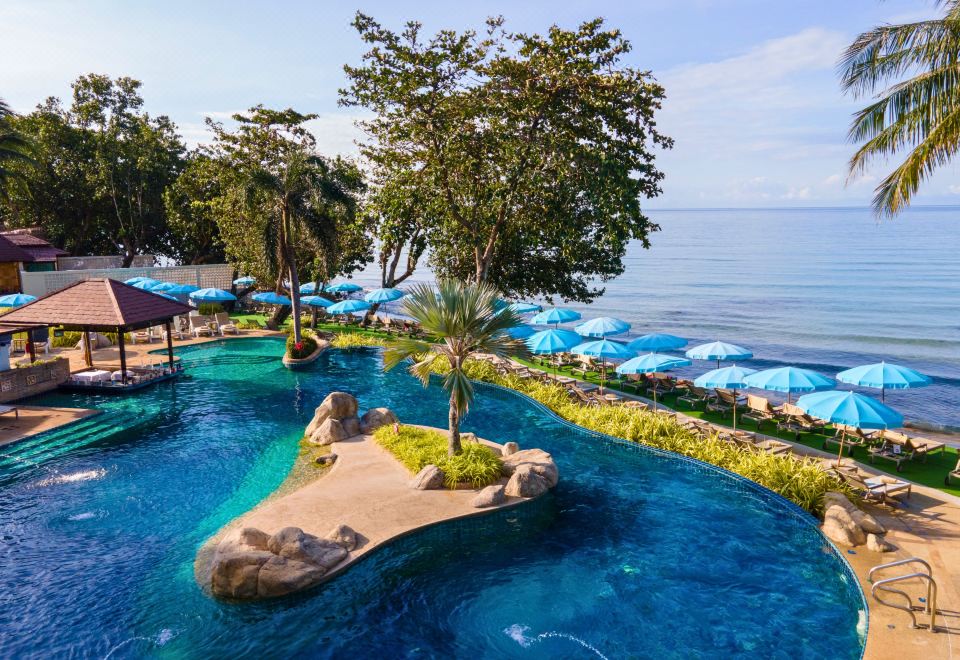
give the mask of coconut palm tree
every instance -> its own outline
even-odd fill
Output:
[[[24,137],[10,126],[8,121],[14,114],[7,103],[0,99],[0,195],[3,194],[7,183],[18,175],[10,166],[17,162],[33,163],[33,159],[29,156],[30,144]]]
[[[850,140],[862,145],[850,161],[850,178],[860,177],[874,159],[884,160],[903,150],[909,150],[905,160],[876,187],[873,207],[878,215],[892,216],[906,207],[924,180],[928,179],[936,169],[948,163],[960,146],[960,0],[940,0],[937,4],[945,7],[942,18],[897,25],[882,25],[862,34],[848,47],[840,63],[843,89],[858,98],[877,94],[875,101],[855,114],[849,132]]]
[[[471,284],[450,280],[439,282],[436,288],[423,284],[415,286],[405,301],[404,311],[421,325],[425,332],[439,339],[436,343],[411,339],[401,340],[385,352],[385,369],[391,369],[404,360],[413,359],[410,372],[428,386],[437,360],[445,359],[451,368],[444,377],[443,387],[449,394],[449,437],[448,452],[452,457],[461,451],[459,424],[474,397],[474,388],[464,369],[465,361],[476,353],[489,353],[500,357],[525,353],[525,345],[506,334],[507,330],[522,323],[519,316],[508,308],[497,312],[497,291],[486,284]]]

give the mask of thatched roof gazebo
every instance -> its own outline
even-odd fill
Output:
[[[124,333],[163,324],[166,328],[169,366],[174,371],[174,362],[171,327],[172,318],[191,312],[189,306],[111,279],[101,278],[79,281],[13,310],[2,317],[3,324],[11,324],[62,326],[67,330],[83,331],[84,358],[87,365],[93,367],[89,332],[117,332],[122,384],[126,385],[127,375]]]

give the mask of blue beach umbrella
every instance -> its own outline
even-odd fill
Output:
[[[837,378],[840,382],[881,390],[881,401],[885,400],[885,389],[905,389],[925,386],[932,383],[932,379],[910,368],[882,362],[875,364],[859,366],[838,373]]]
[[[636,354],[624,345],[624,344],[606,339],[600,339],[600,340],[587,342],[579,344],[573,347],[570,352],[577,355],[596,357],[603,359],[612,359],[625,360],[632,357]],[[605,376],[606,362],[602,363],[600,391],[602,395]]]
[[[541,306],[532,303],[520,302],[514,302],[507,307],[518,314],[524,314],[534,312],[538,312],[541,310]]]
[[[170,295],[187,295],[199,290],[199,287],[187,284],[177,284],[173,287],[165,290],[164,292]]]
[[[350,293],[362,290],[362,287],[356,284],[348,282],[344,282],[333,285],[328,285],[325,290],[332,293]]]
[[[328,313],[334,315],[348,314],[369,309],[371,305],[365,301],[352,299],[339,302],[327,308]]]
[[[256,284],[255,278],[248,276],[243,276],[233,281],[234,285],[246,287]]]
[[[574,329],[579,335],[590,337],[603,337],[620,334],[629,331],[630,324],[622,320],[611,317],[600,317],[587,321]]]
[[[215,288],[204,288],[190,293],[188,297],[197,302],[222,302],[235,301],[236,297],[231,293],[221,289]]]
[[[559,324],[581,319],[581,314],[572,309],[564,308],[552,308],[543,311],[534,316],[530,322],[535,325]]]
[[[302,284],[299,288],[299,293],[305,295],[311,295],[316,293],[317,287],[316,282],[307,282],[309,283]]]
[[[146,281],[159,282],[156,280],[148,277],[142,276],[136,276],[123,281],[124,284],[133,285],[138,283],[142,281]]]
[[[254,301],[266,304],[289,306],[292,304],[290,298],[273,292],[264,292],[255,294],[251,297]]]
[[[903,416],[886,405],[860,393],[847,391],[829,391],[809,394],[800,397],[795,405],[810,415],[834,423],[862,429],[883,429],[900,427],[903,423]],[[842,457],[845,436],[841,435],[840,451],[838,458],[838,466]]]
[[[364,297],[365,301],[372,304],[380,304],[392,302],[404,297],[404,292],[396,288],[378,288],[367,293]]]
[[[673,335],[667,334],[654,333],[642,336],[631,341],[627,344],[629,348],[639,352],[643,351],[655,352],[677,350],[684,347],[688,342],[687,340]]]
[[[18,307],[37,300],[37,297],[28,294],[17,293],[0,296],[0,307]]]
[[[157,287],[162,285],[165,283],[154,280],[145,279],[135,283],[130,286],[142,290],[149,291],[153,291]]]
[[[734,366],[719,368],[708,372],[695,379],[695,385],[702,388],[725,389],[733,390],[733,397],[736,402],[737,391],[745,388],[745,378],[757,372],[752,369]],[[737,418],[736,403],[733,407],[733,429],[736,430]]]
[[[538,332],[532,335],[527,339],[526,343],[531,352],[537,354],[551,354],[567,352],[582,342],[582,338],[573,331],[554,329],[546,329]]]
[[[155,290],[150,292],[172,301],[181,302],[177,298],[172,295],[166,293],[161,291],[159,292]]]
[[[169,291],[170,289],[177,288],[178,284],[171,282],[161,282],[148,290],[157,293]]]
[[[685,354],[687,358],[702,360],[717,360],[717,369],[719,369],[721,360],[739,360],[753,358],[753,353],[742,347],[720,341],[716,341],[700,345],[688,350]]]
[[[639,374],[660,372],[691,365],[692,361],[685,358],[659,354],[651,352],[652,353],[632,358],[615,368],[618,374]],[[654,409],[657,409],[657,388],[653,387]]]
[[[789,366],[762,370],[748,376],[744,381],[747,387],[784,393],[788,395],[788,401],[793,393],[806,393],[830,389],[835,386],[835,381],[814,371],[796,367]]]
[[[334,302],[323,297],[313,295],[315,296],[305,296],[300,298],[300,302],[309,306],[326,308],[332,306]]]
[[[514,339],[527,339],[537,333],[535,329],[526,324],[520,324],[522,325],[515,326],[506,330],[507,335]]]

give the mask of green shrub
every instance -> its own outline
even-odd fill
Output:
[[[385,346],[386,342],[384,338],[365,333],[337,333],[331,341],[331,345],[336,348],[344,349],[368,346]]]
[[[198,307],[198,311],[201,316],[212,316],[225,311],[223,307],[220,303],[200,303]]]
[[[402,425],[396,434],[392,426],[381,427],[373,434],[376,442],[392,453],[410,472],[416,474],[426,466],[432,464],[440,468],[444,475],[444,486],[452,489],[461,483],[468,483],[477,488],[488,485],[498,480],[501,475],[501,461],[489,447],[478,442],[464,442],[461,453],[452,457],[447,456],[447,436],[437,431]]]
[[[572,401],[564,389],[558,385],[500,375],[491,364],[473,360],[464,366],[471,379],[493,383],[519,391],[538,401],[565,419],[590,430],[691,457],[721,467],[745,477],[781,495],[814,514],[822,514],[823,496],[827,491],[840,491],[855,499],[852,490],[837,478],[825,472],[816,460],[789,455],[773,455],[738,448],[717,438],[700,439],[676,421],[651,412],[623,407],[588,407]]]
[[[286,352],[289,357],[295,359],[302,359],[310,356],[317,348],[317,342],[315,337],[304,332],[300,342],[295,342],[292,334],[289,335],[286,342]]]
[[[82,337],[82,333],[78,331],[64,331],[61,336],[53,336],[51,332],[51,343],[53,347],[60,348],[73,348],[79,343]]]

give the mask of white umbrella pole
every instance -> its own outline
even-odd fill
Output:
[[[733,388],[733,429],[736,433],[737,425],[737,390]]]

